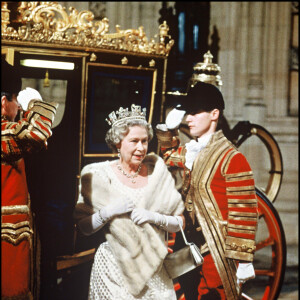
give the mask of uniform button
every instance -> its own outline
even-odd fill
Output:
[[[191,206],[187,206],[187,211],[191,212],[192,210],[193,212],[193,207]]]

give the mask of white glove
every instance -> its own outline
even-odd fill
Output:
[[[238,284],[243,283],[248,280],[251,279],[255,278],[255,273],[254,268],[252,263],[239,263],[236,275],[237,277],[237,282]]]
[[[180,124],[186,112],[187,111],[181,110],[174,108],[168,114],[166,118],[166,119],[165,123],[168,129],[173,129],[177,128]]]
[[[78,225],[80,229],[83,234],[88,236],[92,234],[102,228],[106,223],[104,220],[100,215],[99,211],[91,215],[86,217],[82,219],[78,222]]]
[[[180,230],[180,225],[179,227],[178,220],[173,216],[169,216],[147,210],[143,208],[136,208],[132,211],[131,216],[131,218],[135,224],[140,225],[146,222],[154,224],[162,227],[166,230],[170,232],[176,232]],[[181,226],[183,226],[183,221],[181,217],[178,217],[179,221],[181,222]]]
[[[146,222],[156,224],[156,215],[157,213],[147,210],[143,208],[136,208],[132,211],[131,216],[131,218],[135,224],[140,225]]]
[[[156,127],[156,129],[158,129],[162,131],[168,131],[168,129],[166,125],[167,124],[157,124]]]
[[[104,221],[108,221],[106,220],[110,219],[115,216],[127,213],[132,211],[134,207],[134,204],[132,200],[130,199],[126,199],[120,198],[104,207],[100,210],[101,217],[102,217]]]
[[[33,88],[27,87],[27,88],[19,92],[17,99],[20,104],[21,105],[23,110],[27,111],[29,102],[34,99],[37,100],[43,101],[41,96],[39,92]]]

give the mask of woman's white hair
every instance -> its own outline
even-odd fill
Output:
[[[105,140],[107,144],[112,150],[112,151],[116,153],[117,149],[116,145],[120,143],[127,134],[128,134],[130,127],[136,126],[140,126],[145,128],[147,132],[148,136],[148,143],[153,137],[153,130],[151,124],[148,123],[144,120],[129,120],[125,121],[120,125],[116,126],[112,126],[108,131],[106,135]]]

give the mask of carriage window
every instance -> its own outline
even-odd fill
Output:
[[[63,118],[65,110],[67,93],[68,82],[67,77],[71,77],[66,73],[72,73],[75,69],[75,63],[69,59],[69,61],[64,57],[65,62],[57,58],[48,56],[49,57],[34,56],[27,54],[21,54],[20,61],[20,65],[22,72],[22,89],[29,87],[33,88],[39,91],[44,101],[49,102],[55,102],[59,104],[53,124],[52,128],[57,127],[61,122]]]
[[[105,135],[109,127],[105,120],[108,116],[108,114],[120,107],[131,109],[131,104],[140,105],[147,108],[147,118],[151,123],[153,106],[156,77],[156,69],[113,66],[89,63],[87,75],[88,81],[87,85],[85,129],[84,136],[84,156],[111,156],[111,151],[107,146],[105,142]]]
[[[44,79],[28,78],[22,78],[22,89],[29,87],[36,89],[41,94],[42,98],[45,102],[55,102],[59,104],[53,124],[52,129],[59,125],[62,120],[64,114],[65,108],[67,89],[67,80],[51,79],[45,77]],[[44,83],[46,79],[46,84]]]

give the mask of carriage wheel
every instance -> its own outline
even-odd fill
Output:
[[[255,279],[247,281],[243,286],[244,299],[252,299],[273,300],[277,299],[281,289],[284,277],[286,262],[286,243],[285,236],[282,224],[278,214],[276,210],[264,193],[256,189],[258,202],[259,216],[258,226],[256,238],[256,251],[254,257],[254,267],[256,275]]]

